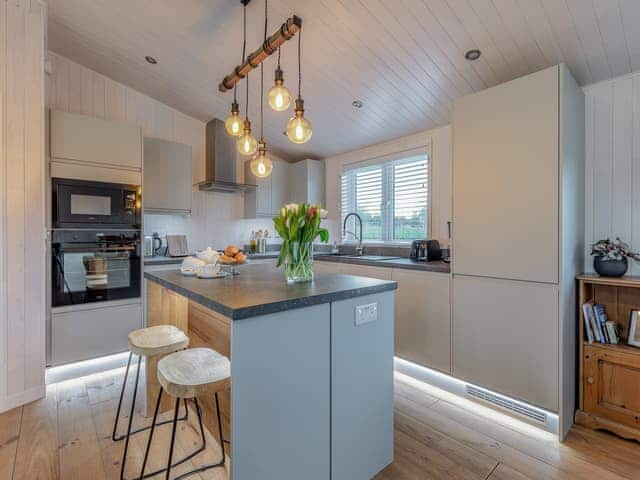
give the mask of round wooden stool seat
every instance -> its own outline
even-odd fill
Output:
[[[168,325],[159,325],[133,331],[129,333],[128,338],[129,348],[135,355],[148,357],[175,352],[186,348],[190,341],[183,331],[174,326]]]
[[[168,355],[159,361],[157,367],[158,380],[166,392],[177,398],[191,398],[203,393],[222,390],[228,388],[231,373],[229,359],[210,348],[193,348]]]

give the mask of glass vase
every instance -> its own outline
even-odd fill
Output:
[[[313,271],[313,244],[310,242],[291,242],[289,246],[284,266],[286,279],[288,283],[300,283],[313,281],[314,274]]]

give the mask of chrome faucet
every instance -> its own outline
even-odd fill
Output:
[[[362,244],[363,240],[363,224],[361,216],[355,212],[351,212],[346,215],[344,219],[343,226],[343,235],[345,238],[347,234],[351,234],[355,238],[357,238],[354,232],[347,231],[346,228],[347,222],[350,217],[353,216],[357,218],[359,222],[359,236],[358,240],[359,242],[356,248],[356,254],[360,256],[363,252],[364,249]]]

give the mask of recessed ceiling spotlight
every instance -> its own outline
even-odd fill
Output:
[[[468,50],[465,54],[465,58],[470,61],[474,61],[481,57],[481,51],[478,49],[470,49],[472,50]]]
[[[352,106],[356,108],[362,108],[363,106],[363,102],[359,100],[355,100],[352,102]]]
[[[150,56],[145,56],[145,60],[150,64],[155,65],[158,63],[156,59],[154,57]]]

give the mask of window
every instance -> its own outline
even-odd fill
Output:
[[[363,220],[363,240],[373,242],[404,242],[427,237],[428,231],[428,189],[429,183],[428,172],[428,156],[424,153],[375,165],[365,166],[349,170],[343,173],[341,180],[341,210],[343,223],[347,213],[357,212]],[[356,218],[351,217],[347,224],[345,240],[353,240],[359,235]]]

